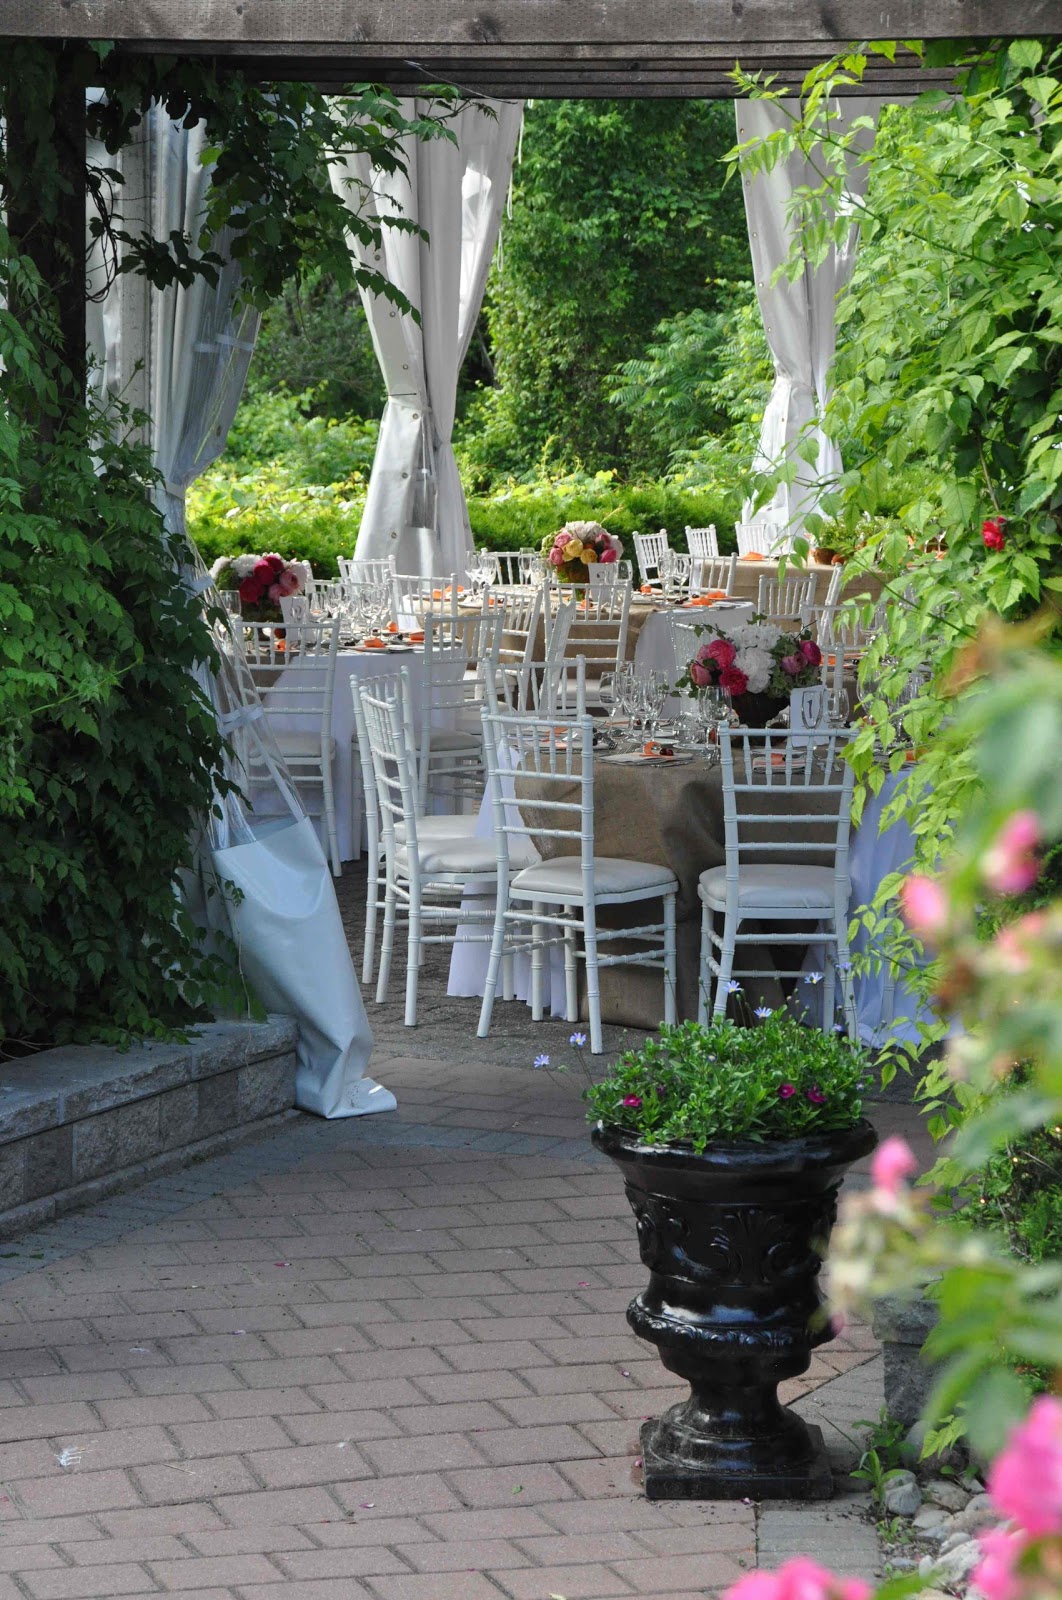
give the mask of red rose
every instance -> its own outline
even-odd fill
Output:
[[[239,592],[241,600],[250,604],[257,604],[262,597],[263,586],[255,571],[242,580],[239,586]]]
[[[806,669],[807,663],[802,653],[797,652],[789,655],[783,656],[780,660],[781,667],[788,676],[794,677],[799,675]]]
[[[746,674],[740,669],[734,666],[728,666],[721,670],[719,680],[721,687],[733,694],[744,694],[748,688],[748,679]]]
[[[264,559],[257,560],[253,569],[252,576],[256,577],[261,584],[266,585],[274,581],[274,569],[271,561]]]
[[[700,661],[695,660],[690,663],[689,671],[691,682],[698,688],[706,688],[711,681],[709,671]]]
[[[1008,518],[997,516],[984,520],[982,528],[983,545],[990,551],[1002,551],[1006,544],[1005,529]]]
[[[277,555],[270,555],[265,558],[275,575],[279,575],[285,569],[285,563],[283,559]]]
[[[717,638],[707,648],[707,658],[713,661],[721,668],[728,668],[733,666],[736,660],[737,652],[733,643],[724,638]]]
[[[821,652],[816,642],[809,639],[800,641],[799,648],[808,665],[816,668],[821,664],[822,658]]]

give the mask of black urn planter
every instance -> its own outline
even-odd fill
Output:
[[[837,1195],[847,1167],[875,1147],[877,1135],[865,1119],[849,1130],[768,1143],[719,1143],[698,1154],[690,1148],[647,1146],[617,1128],[597,1125],[592,1142],[619,1165],[636,1219],[641,1258],[650,1272],[649,1286],[632,1301],[626,1316],[635,1333],[656,1345],[663,1365],[691,1384],[691,1398],[643,1425],[641,1433],[645,1490],[648,1499],[827,1499],[834,1489],[821,1432],[778,1402],[777,1385],[806,1371],[813,1347],[831,1338],[817,1279],[836,1214]]]

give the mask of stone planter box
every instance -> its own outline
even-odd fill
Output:
[[[297,1024],[289,1017],[273,1016],[262,1024],[221,1022],[198,1027],[189,1043],[144,1043],[123,1053],[106,1046],[69,1046],[39,1053],[0,1068],[0,1238],[8,1238],[74,1208],[231,1147],[293,1109]]]
[[[933,1383],[936,1371],[921,1359],[922,1346],[938,1319],[939,1312],[936,1303],[921,1296],[913,1300],[890,1296],[876,1301],[873,1322],[873,1332],[881,1342],[883,1351],[885,1404],[889,1414],[909,1427],[918,1420]]]

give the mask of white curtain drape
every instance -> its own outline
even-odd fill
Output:
[[[855,262],[856,231],[853,227],[844,248],[831,250],[824,263],[792,282],[784,277],[772,283],[775,270],[788,260],[800,229],[799,214],[792,211],[793,198],[801,188],[817,187],[822,180],[798,150],[770,171],[743,177],[743,190],[757,296],[775,368],[775,383],[764,414],[754,471],[767,473],[792,458],[798,465],[793,483],[780,485],[770,503],[758,509],[748,502],[742,517],[767,522],[777,533],[772,548],[791,548],[793,539],[802,533],[805,515],[814,510],[824,485],[836,480],[843,469],[839,450],[818,424],[828,397],[828,381],[835,350],[837,296],[850,278]],[[736,102],[738,143],[768,136],[786,126],[799,111],[799,102],[757,100]],[[844,132],[857,117],[868,116],[876,120],[883,101],[876,97],[852,97],[834,102],[835,130]],[[866,190],[867,169],[853,158],[846,177],[853,200]],[[818,458],[813,466],[796,454],[796,445],[809,431],[818,444]],[[869,129],[857,135],[859,149],[868,149],[873,137]]]
[[[398,213],[419,223],[429,240],[383,225],[380,251],[367,253],[351,238],[355,260],[390,279],[420,312],[421,322],[400,313],[386,298],[363,291],[362,297],[388,395],[356,549],[358,558],[395,556],[398,571],[428,575],[463,574],[472,543],[466,503],[451,445],[458,377],[478,316],[506,197],[522,115],[522,103],[485,102],[465,104],[449,125],[458,140],[405,141],[406,176],[371,170],[367,158],[353,157],[329,167],[333,186],[353,211],[383,218]],[[428,109],[424,103],[403,101],[407,116]]]
[[[296,1104],[328,1118],[395,1108],[394,1096],[363,1075],[373,1046],[327,863],[271,735],[237,640],[219,619],[220,601],[194,550],[184,579],[213,609],[218,671],[201,668],[200,687],[211,701],[231,749],[230,775],[238,782],[247,769],[249,743],[269,767],[286,821],[257,822],[237,795],[229,794],[207,823],[202,852],[200,912],[209,926],[223,925],[234,938],[247,979],[267,1007],[298,1016]],[[220,455],[240,400],[258,328],[258,313],[238,306],[240,268],[228,255],[225,235],[212,244],[223,261],[216,285],[197,277],[191,286],[152,291],[141,278],[128,274],[114,281],[90,315],[89,338],[99,396],[118,395],[149,412],[148,441],[162,483],[156,491],[168,528],[185,532],[185,490]],[[210,173],[199,160],[206,141],[202,127],[187,129],[153,109],[128,155],[127,182],[118,199],[127,232],[199,236]],[[100,289],[103,266],[98,250],[90,264],[94,287]],[[210,893],[210,884],[234,884],[240,895]]]

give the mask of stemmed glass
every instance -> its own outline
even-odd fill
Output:
[[[830,727],[841,728],[847,726],[850,710],[850,701],[847,689],[842,686],[830,689],[828,693],[828,719]]]
[[[663,716],[670,693],[671,687],[668,675],[661,671],[650,671],[642,681],[647,730],[650,738],[654,738]]]
[[[711,685],[699,691],[697,698],[698,716],[703,726],[707,758],[710,764],[719,759],[718,738],[720,728],[731,725],[733,720],[732,699],[730,692],[718,685]]]

